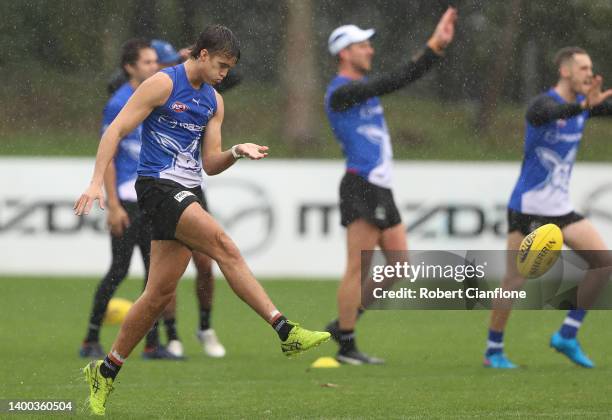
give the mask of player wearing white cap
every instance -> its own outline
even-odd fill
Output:
[[[384,251],[403,251],[407,250],[406,231],[394,201],[391,188],[392,180],[392,147],[381,104],[378,96],[393,92],[420,78],[436,63],[453,38],[457,11],[451,7],[444,13],[426,47],[407,64],[392,72],[370,79],[365,76],[370,72],[374,50],[369,40],[376,32],[372,29],[363,30],[354,25],[342,26],[333,31],[329,38],[328,45],[330,53],[338,59],[338,74],[329,84],[325,97],[325,108],[333,133],[341,145],[346,161],[346,173],[340,185],[340,200],[341,222],[347,229],[347,267],[338,290],[338,318],[328,325],[327,329],[341,346],[336,358],[341,362],[351,364],[379,364],[383,361],[360,352],[356,346],[354,330],[358,316],[363,311],[360,292],[361,250],[373,250],[378,245]]]

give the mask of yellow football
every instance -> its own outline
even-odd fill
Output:
[[[126,299],[120,298],[112,298],[109,302],[105,315],[103,320],[104,324],[111,325],[120,325],[123,321],[132,305],[132,302]]]
[[[559,257],[563,242],[563,236],[559,227],[554,224],[547,224],[540,227],[532,232],[524,238],[520,245],[516,260],[517,267],[520,274],[527,278],[536,278],[542,276],[552,267]]]

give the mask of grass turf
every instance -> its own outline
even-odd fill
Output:
[[[612,414],[612,355],[610,348],[609,322],[612,314],[604,311],[589,313],[580,335],[588,353],[598,365],[594,370],[579,369],[547,347],[548,337],[560,324],[564,314],[552,311],[516,311],[507,332],[507,351],[514,361],[527,366],[515,371],[495,371],[482,368],[481,363],[488,313],[484,311],[377,311],[366,314],[359,325],[359,342],[362,348],[387,359],[387,365],[308,370],[309,364],[318,356],[333,355],[335,348],[331,342],[297,359],[286,359],[281,353],[274,332],[242,303],[222,281],[217,282],[213,323],[228,352],[226,358],[216,361],[203,355],[193,334],[198,320],[192,281],[185,279],[179,286],[178,326],[189,358],[184,362],[142,361],[139,356],[142,346],[137,348],[122,371],[108,405],[107,416],[114,418],[482,418],[610,418]],[[78,369],[86,363],[76,355],[84,334],[96,279],[7,278],[0,279],[1,300],[0,399],[68,399],[76,402],[80,411],[88,393]],[[309,327],[322,327],[334,313],[336,282],[298,280],[284,281],[263,282],[272,297],[289,317]],[[120,287],[117,296],[135,299],[142,283],[130,278]],[[117,326],[103,328],[102,342],[108,348],[117,331]]]

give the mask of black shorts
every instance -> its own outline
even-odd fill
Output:
[[[380,229],[386,229],[392,227],[401,223],[401,217],[394,201],[393,195],[390,189],[380,187],[369,182],[357,175],[352,173],[346,173],[343,178],[340,185],[340,201],[341,223],[345,227],[357,219],[362,218]]]
[[[507,215],[508,223],[508,233],[518,231],[525,235],[527,235],[543,225],[551,223],[556,225],[561,229],[569,225],[584,219],[584,216],[578,213],[573,212],[560,216],[550,216],[534,215],[521,213],[511,209],[508,209]]]
[[[204,210],[207,210],[206,202],[201,187],[189,188],[185,187],[178,183],[171,180],[148,177],[138,177],[136,184],[136,189],[140,210],[150,218],[152,223],[152,240],[175,240],[175,235],[176,227],[183,212],[190,204],[196,202],[200,204]]]

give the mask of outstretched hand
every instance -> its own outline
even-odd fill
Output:
[[[101,186],[91,184],[87,189],[79,198],[74,204],[73,208],[75,215],[80,216],[84,214],[88,215],[95,201],[95,200],[99,200],[99,205],[101,209],[105,210],[104,195]]]
[[[256,144],[250,143],[239,144],[236,148],[236,152],[240,155],[248,158],[252,160],[257,160],[262,159],[268,156],[267,152],[269,148],[266,146],[261,146]]]
[[[437,53],[441,53],[453,40],[455,29],[455,23],[457,19],[457,8],[449,7],[443,15],[437,25],[432,36],[426,44]]]
[[[605,91],[602,91],[603,78],[599,75],[594,76],[590,87],[586,95],[585,104],[585,108],[591,108],[596,106],[600,104],[612,96],[612,88]]]

